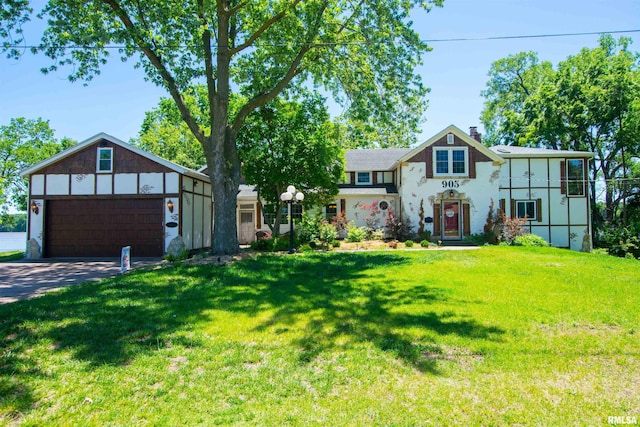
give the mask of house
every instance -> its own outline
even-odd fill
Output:
[[[27,258],[54,257],[118,257],[123,246],[130,246],[133,257],[157,257],[169,252],[179,252],[181,248],[194,249],[211,247],[212,222],[211,184],[208,176],[181,166],[143,151],[107,134],[101,133],[22,171],[21,175],[29,178],[29,198]]]
[[[415,148],[369,149],[347,150],[345,181],[339,185],[339,193],[334,202],[322,207],[322,214],[329,218],[343,212],[346,219],[361,227],[372,221],[382,228],[389,212],[409,222],[416,233],[420,224],[438,241],[460,241],[469,235],[483,233],[490,209],[499,210],[508,217],[526,218],[526,231],[541,236],[553,246],[589,251],[591,247],[590,201],[588,194],[587,164],[594,154],[587,152],[577,152],[505,146],[487,147],[482,145],[476,128],[471,128],[469,135],[451,125]],[[245,189],[244,212],[252,211],[259,218],[255,194]],[[267,228],[254,222],[255,230]],[[244,224],[245,228],[250,229],[252,224]]]
[[[554,246],[587,251],[591,249],[591,225],[587,167],[593,153],[504,146],[484,147],[475,128],[468,134],[451,125],[415,148],[347,150],[345,178],[334,201],[318,209],[328,219],[340,213],[360,227],[373,223],[382,228],[390,212],[412,226],[413,233],[420,227],[438,241],[462,241],[467,235],[483,233],[490,210],[525,219],[527,230],[542,237]],[[99,134],[21,172],[30,180],[27,257],[116,257],[123,246],[131,246],[132,256],[160,256],[167,253],[211,247],[212,216],[211,183],[204,170],[193,171],[143,151],[106,134]],[[256,239],[256,231],[267,230],[254,186],[242,184],[238,192],[236,216],[239,243],[248,243]],[[301,205],[293,204],[293,218],[298,219],[302,214]],[[288,231],[288,225],[283,223],[280,231]]]

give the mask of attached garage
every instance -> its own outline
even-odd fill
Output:
[[[179,253],[184,250],[203,249],[211,246],[212,217],[211,188],[208,176],[150,154],[109,135],[99,134],[23,171],[21,175],[29,178],[29,200],[27,258],[53,257],[118,257],[123,247],[130,246],[132,257],[160,257],[167,253]]]

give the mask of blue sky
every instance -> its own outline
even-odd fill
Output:
[[[166,96],[165,91],[144,80],[142,72],[133,68],[133,60],[122,64],[116,56],[86,88],[80,83],[69,83],[63,71],[45,76],[38,70],[50,63],[47,58],[26,53],[19,61],[0,58],[0,125],[6,125],[13,117],[40,118],[47,119],[59,138],[65,136],[81,141],[103,131],[126,141],[137,135],[145,112],[156,106],[161,96]],[[640,29],[640,0],[445,0],[445,7],[413,15],[414,26],[423,40],[592,32]],[[493,61],[521,51],[536,51],[542,60],[549,60],[555,64],[584,47],[597,47],[597,35],[583,36],[429,43],[434,49],[423,57],[424,65],[418,69],[426,85],[431,88],[430,103],[420,140],[425,140],[452,123],[467,131],[469,126],[477,126],[483,131],[479,118],[483,105],[480,93],[485,86],[490,65]],[[27,44],[38,44],[39,34],[27,27]],[[640,33],[624,34],[634,39],[631,49],[640,52]]]

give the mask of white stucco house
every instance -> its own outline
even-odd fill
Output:
[[[461,241],[466,235],[483,233],[491,203],[509,217],[526,218],[528,231],[542,237],[553,246],[587,251],[591,249],[591,225],[587,167],[593,153],[504,146],[486,147],[480,143],[480,136],[473,127],[469,135],[452,124],[415,148],[369,149],[347,150],[345,181],[339,185],[339,193],[334,202],[321,208],[328,218],[343,211],[347,220],[363,227],[370,211],[365,208],[376,202],[380,210],[380,225],[384,225],[384,216],[391,210],[397,217],[408,218],[416,233],[422,216],[426,229],[439,241]],[[251,216],[259,219],[260,213],[250,185],[241,190],[243,213],[239,212],[239,229],[267,229],[258,222],[248,223]],[[251,240],[252,233],[245,231],[245,240]],[[281,229],[288,230],[284,223]]]

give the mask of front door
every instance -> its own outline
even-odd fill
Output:
[[[444,201],[442,205],[443,206],[442,213],[442,235],[444,240],[459,240],[462,238],[461,234],[460,217],[461,219],[460,210],[460,201]]]
[[[240,211],[240,243],[245,244],[252,242],[254,240],[255,232],[255,227],[253,217],[253,211]]]

